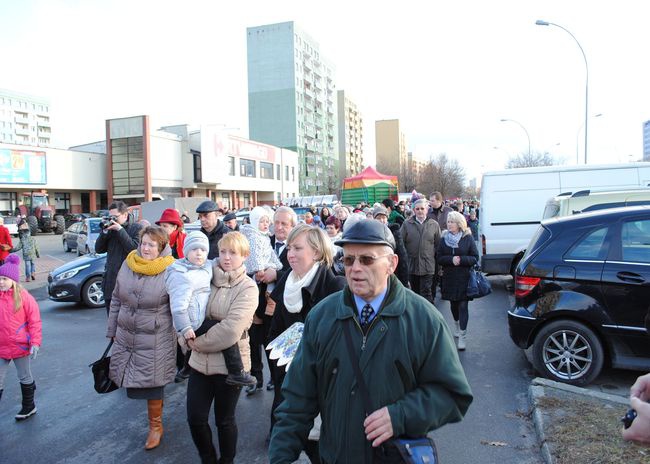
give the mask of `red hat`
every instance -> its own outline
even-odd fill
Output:
[[[183,223],[178,213],[175,209],[169,208],[164,210],[159,220],[155,222],[158,226],[161,223],[168,223],[176,225],[180,228],[183,228]]]

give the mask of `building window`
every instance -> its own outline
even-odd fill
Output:
[[[240,159],[240,176],[245,177],[256,177],[255,164],[255,160]]]
[[[244,203],[243,207],[249,207],[251,206],[250,193],[244,193],[243,196],[243,203]]]
[[[289,166],[285,166],[285,181],[289,181]]]
[[[291,175],[292,179],[290,180],[295,181],[295,167],[291,167],[291,171],[292,177]]]
[[[202,182],[202,172],[201,157],[201,153],[197,151],[192,150],[191,152],[193,157],[193,162],[194,182],[197,183]]]
[[[276,178],[277,180],[281,180],[281,167],[278,163],[276,166]]]
[[[134,137],[113,139],[110,140],[112,157],[112,169],[113,191],[115,195],[144,195],[144,180],[145,176],[144,167],[143,136]]]
[[[0,192],[0,213],[4,215],[13,215],[18,205],[17,196],[17,192]]]
[[[264,179],[273,179],[273,165],[272,163],[264,162],[260,162],[260,177]]]
[[[234,157],[230,156],[228,158],[228,175],[233,176],[235,176],[235,161]]]
[[[70,210],[70,193],[66,192],[54,192],[55,209],[57,213],[68,213]]]
[[[229,209],[231,208],[230,201],[230,194],[225,192],[222,192],[222,208]]]

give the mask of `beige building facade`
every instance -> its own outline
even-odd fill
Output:
[[[406,145],[406,138],[400,127],[400,122],[397,118],[390,120],[381,120],[375,121],[376,166],[377,170],[383,174],[400,176],[404,175],[408,165],[408,157]]]
[[[339,153],[339,180],[356,175],[364,168],[363,161],[363,118],[357,106],[354,102],[344,90],[337,91],[338,113],[338,131]]]

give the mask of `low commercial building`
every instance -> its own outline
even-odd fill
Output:
[[[290,203],[291,198],[298,196],[298,156],[296,152],[230,135],[221,128],[207,125],[193,131],[186,125],[171,126],[150,130],[148,115],[106,120],[106,140],[64,149],[13,144],[0,143],[0,215],[11,215],[33,192],[48,193],[50,204],[55,205],[58,214],[95,211],[104,208],[115,199],[120,199],[131,205],[158,199],[181,197],[209,197],[223,208],[240,208],[266,204]]]

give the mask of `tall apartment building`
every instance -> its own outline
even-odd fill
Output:
[[[336,90],[333,67],[320,53],[319,44],[293,22],[280,23],[247,28],[248,95],[249,105],[249,139],[296,151],[299,155],[299,186],[301,195],[309,195],[333,193],[341,187],[338,175],[338,117],[336,107]]]
[[[0,89],[0,142],[47,147],[51,144],[50,105],[47,99],[11,91],[4,89]]]
[[[399,119],[392,120],[383,120],[375,121],[376,162],[376,168],[380,173],[388,175],[395,175],[401,179],[406,174],[408,166],[408,157],[406,145],[406,138],[400,127]]]
[[[349,97],[344,90],[337,91],[338,115],[338,134],[339,156],[339,178],[341,179],[358,174],[363,168],[363,118],[356,105]]]
[[[650,161],[650,121],[643,122],[643,161]]]

